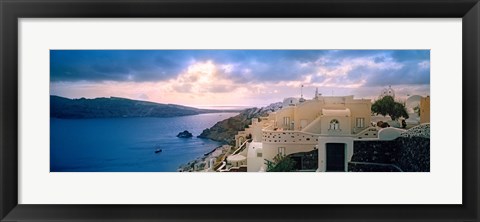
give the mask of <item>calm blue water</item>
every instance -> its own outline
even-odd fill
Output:
[[[175,172],[180,165],[197,158],[217,147],[219,143],[212,140],[196,138],[205,128],[209,128],[219,121],[237,115],[237,113],[213,113],[189,116],[166,118],[129,118],[107,119],[59,119],[51,118],[51,134],[50,161],[51,172]],[[187,130],[193,134],[194,138],[176,138],[177,133]],[[157,144],[163,151],[157,154],[153,153]]]

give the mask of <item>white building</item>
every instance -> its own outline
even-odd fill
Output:
[[[249,127],[235,135],[237,152],[227,158],[228,166],[237,168],[246,167],[249,172],[266,171],[265,160],[271,160],[278,154],[287,155],[318,150],[318,166],[314,171],[347,171],[347,166],[353,155],[353,144],[355,140],[375,140],[379,139],[377,127],[371,127],[371,99],[356,99],[352,96],[322,96],[317,93],[313,99],[300,102],[297,98],[285,98],[283,108],[260,119],[254,119]],[[390,139],[392,133],[386,133],[386,139]]]

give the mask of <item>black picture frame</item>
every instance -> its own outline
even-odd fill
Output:
[[[480,61],[480,5],[477,0],[236,0],[121,0],[115,1],[103,0],[99,1],[85,0],[0,0],[1,51],[0,100],[0,215],[1,221],[117,221],[121,220],[132,221],[188,221],[192,220],[205,221],[261,221],[265,220],[280,221],[470,221],[479,221],[479,169],[478,112]],[[78,17],[94,18],[151,17],[204,17],[221,18],[234,17],[267,18],[321,17],[418,18],[441,18],[448,17],[462,18],[463,70],[462,76],[463,128],[463,205],[457,205],[28,205],[18,204],[18,67],[18,18],[76,18]]]

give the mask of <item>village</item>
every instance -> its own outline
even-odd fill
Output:
[[[296,98],[284,98],[282,108],[263,117],[253,118],[249,126],[235,135],[235,146],[224,145],[214,150],[210,153],[184,166],[180,171],[223,172],[360,172],[376,172],[429,171],[430,131],[430,96],[409,95],[405,100],[400,100],[395,97],[395,90],[390,86],[382,90],[375,101],[368,99],[357,99],[352,96],[324,96],[318,93],[318,88],[312,99]]]

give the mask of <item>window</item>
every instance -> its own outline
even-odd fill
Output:
[[[365,126],[365,118],[356,118],[356,127],[359,128],[364,128]]]
[[[290,127],[290,117],[284,117],[283,120],[283,125],[287,127]]]
[[[278,150],[278,154],[282,154],[280,155],[285,156],[285,147],[279,147]]]
[[[262,153],[257,153],[257,157],[262,157]]]
[[[339,121],[335,119],[334,119],[332,120],[331,120],[330,124],[330,128],[328,129],[333,130],[337,130],[341,129],[339,127]]]

